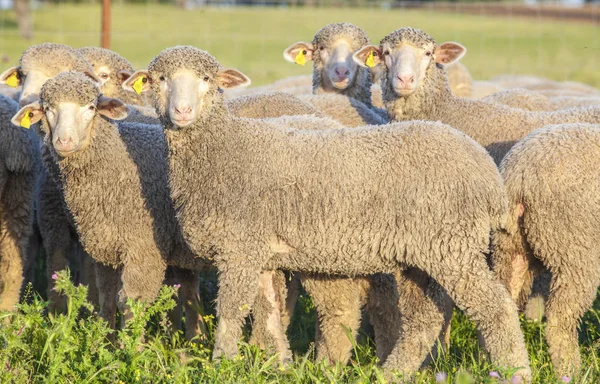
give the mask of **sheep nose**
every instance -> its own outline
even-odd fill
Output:
[[[174,109],[176,113],[180,115],[184,115],[188,114],[192,112],[192,110],[191,106],[185,105],[181,105],[179,106],[175,106]]]
[[[334,69],[336,70],[335,71],[336,75],[341,76],[339,77],[347,76],[351,73],[350,72],[347,68],[343,67],[338,67]]]
[[[58,137],[60,138],[57,138],[57,143],[61,145],[62,146],[66,146],[73,143],[73,139],[72,137],[62,138]]]
[[[414,83],[414,75],[410,74],[399,74],[397,77],[401,84],[406,85],[410,85]]]

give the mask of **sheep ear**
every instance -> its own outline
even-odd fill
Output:
[[[225,89],[229,89],[239,87],[243,87],[247,86],[251,84],[251,80],[246,75],[239,71],[235,69],[223,69],[219,71],[217,78],[217,83],[220,88]]]
[[[363,47],[353,54],[353,60],[359,65],[363,67],[373,68],[381,64],[381,52],[380,48],[374,45],[368,45]]]
[[[132,76],[133,72],[126,70],[121,70],[117,73],[117,77],[120,83],[122,84],[128,79]]]
[[[30,128],[30,126],[40,121],[44,113],[40,104],[38,100],[23,107],[15,114],[11,120],[11,123],[17,127]]]
[[[0,84],[5,84],[11,87],[15,88],[21,85],[21,79],[19,74],[20,68],[20,67],[16,66],[18,67],[12,67],[8,69],[1,74],[0,75]]]
[[[459,60],[464,56],[466,52],[466,48],[462,45],[458,43],[454,42],[445,42],[440,45],[436,46],[434,53],[436,62],[443,65],[448,65],[453,63]]]
[[[283,55],[284,59],[289,62],[301,65],[305,65],[305,62],[313,60],[313,56],[314,48],[312,44],[307,42],[296,42],[284,50]]]
[[[131,92],[135,92],[138,94],[144,93],[150,91],[150,87],[151,81],[148,70],[138,70],[122,83],[122,88],[127,91]]]
[[[129,113],[129,109],[125,103],[118,99],[111,98],[100,96],[96,106],[98,113],[113,120],[122,120],[126,118]]]
[[[102,80],[93,73],[94,72],[89,71],[85,71],[84,74],[88,77],[99,87],[101,87],[103,84]]]

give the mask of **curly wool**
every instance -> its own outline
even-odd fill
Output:
[[[32,230],[34,214],[34,194],[35,178],[38,172],[39,164],[38,142],[33,131],[11,125],[11,119],[18,110],[18,104],[10,98],[0,95],[0,272],[0,310],[12,310],[19,301],[23,281],[24,267],[27,261],[27,251]]]
[[[64,71],[87,72],[93,73],[91,66],[81,54],[74,49],[66,45],[53,43],[45,43],[36,45],[30,47],[24,51],[20,59],[20,63],[21,71],[26,75],[30,70],[34,69],[39,71],[43,71],[48,77],[54,77],[59,73]]]
[[[443,124],[434,122],[409,122],[369,128],[316,131],[296,130],[256,120],[235,118],[228,113],[214,79],[209,86],[199,119],[186,127],[178,128],[167,122],[164,130],[168,145],[171,194],[187,242],[196,253],[209,249],[216,249],[215,263],[219,271],[218,324],[214,356],[236,356],[244,318],[248,313],[257,291],[259,273],[264,270],[278,269],[349,276],[393,271],[406,264],[421,268],[444,286],[455,302],[477,321],[492,358],[500,364],[522,368],[519,373],[530,380],[529,364],[515,306],[505,289],[493,278],[483,255],[488,249],[490,228],[502,225],[506,203],[500,175],[486,151],[465,135]],[[389,357],[385,367],[413,371],[419,366],[405,366],[400,356]],[[201,63],[216,61],[204,51],[195,50],[186,59]],[[168,63],[170,72],[175,70],[168,50],[160,53],[154,61]],[[171,75],[162,66],[154,65],[149,73]],[[206,67],[195,69],[203,75],[216,76],[216,65],[211,73]]]
[[[361,28],[349,23],[333,23],[325,26],[318,31],[315,35],[312,42],[314,50],[313,57],[313,93],[318,94],[325,93],[322,80],[323,61],[321,60],[319,47],[323,47],[328,48],[335,44],[341,39],[345,40],[350,44],[352,51],[356,51],[365,45],[370,44],[366,34]],[[371,87],[372,83],[369,68],[358,67],[356,76],[353,83],[343,90],[336,90],[337,93],[356,99],[365,104],[367,107],[372,108],[371,93]]]
[[[62,72],[52,79],[48,80],[42,87],[40,94],[40,98],[43,106],[51,106],[55,107],[62,103],[69,102],[84,106],[90,103],[95,103],[101,94],[100,89],[85,74],[78,72]]]
[[[558,124],[574,122],[600,123],[600,107],[576,108],[561,111],[541,112],[533,112],[480,101],[460,98],[452,94],[444,68],[432,60],[426,71],[425,77],[415,93],[407,97],[398,96],[388,80],[388,69],[384,66],[385,73],[382,77],[383,98],[390,117],[395,121],[422,120],[440,121],[464,132],[486,148],[498,164],[513,145],[533,130],[549,124]],[[385,43],[395,46],[403,39],[413,43],[422,42],[422,46],[429,48],[434,40],[422,31],[408,27],[407,31],[401,30],[396,31],[382,39],[381,46]]]
[[[600,181],[597,176],[600,165],[600,124],[564,124],[547,126],[532,132],[512,148],[500,165],[509,201],[510,220],[506,230],[494,232],[494,268],[515,299],[531,289],[532,276],[539,262],[552,273],[550,294],[545,309],[547,322],[546,337],[553,366],[558,377],[565,375],[572,377],[576,376],[581,364],[577,335],[577,326],[584,313],[593,306],[600,280],[600,270],[596,267],[600,261],[600,250],[597,245],[600,228],[600,220],[597,214],[600,210]]]

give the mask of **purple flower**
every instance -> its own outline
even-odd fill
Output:
[[[521,377],[514,375],[511,378],[511,384],[522,384],[523,382]]]
[[[181,286],[181,284],[176,284],[173,286],[175,289],[179,289]]]
[[[56,272],[51,276],[52,280],[57,280],[58,276],[57,276]]]
[[[51,289],[52,291],[56,291],[56,287],[52,287]]]
[[[439,372],[435,374],[435,381],[438,383],[446,383],[447,378],[447,374],[444,372]]]
[[[570,383],[571,381],[571,379],[567,376],[563,376],[562,378],[561,376],[561,381],[565,383]]]
[[[491,371],[490,373],[489,371],[489,376],[493,378],[500,378],[500,377],[499,373],[495,371]]]

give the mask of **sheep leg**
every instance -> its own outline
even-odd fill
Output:
[[[202,316],[204,312],[199,290],[199,277],[197,272],[186,269],[176,268],[172,268],[176,283],[181,284],[179,303],[182,304],[185,312],[186,328],[185,336],[187,340],[191,340],[200,335],[202,340],[207,337],[207,332],[206,325]],[[181,308],[179,311],[179,320],[181,317]]]
[[[238,353],[237,343],[241,340],[244,320],[250,313],[251,306],[254,302],[258,290],[260,273],[258,268],[249,268],[248,258],[238,257],[223,257],[222,260],[227,260],[217,265],[219,272],[218,280],[219,284],[219,291],[217,299],[217,308],[218,323],[215,338],[215,346],[213,352],[213,359],[226,358],[235,358]]]
[[[259,291],[256,297],[252,311],[254,316],[253,332],[250,342],[257,345],[263,349],[268,349],[272,348],[279,356],[280,361],[285,364],[289,363],[292,359],[292,355],[287,337],[282,321],[282,312],[287,294],[285,274],[281,271],[264,271],[259,278]]]
[[[549,347],[549,352],[557,377],[565,375],[573,377],[577,374],[581,366],[581,359],[579,350],[577,328],[580,319],[592,305],[597,293],[597,288],[600,283],[600,273],[590,266],[590,268],[577,268],[578,273],[563,275],[554,273],[552,279],[546,314],[547,319],[546,336]],[[560,266],[566,271],[575,271],[576,267],[568,266]]]
[[[440,336],[451,315],[452,302],[441,287],[423,272],[415,268],[409,268],[397,274],[399,297],[400,318],[399,325],[395,325],[397,343],[384,364],[384,368],[399,368],[405,375],[417,371],[426,359]]]
[[[284,276],[286,284],[284,288],[287,290],[287,296],[285,302],[285,306],[282,310],[282,316],[281,320],[284,333],[287,333],[295,308],[297,302],[300,295],[300,276],[297,274],[293,274],[288,272],[284,272]],[[283,288],[279,290],[283,293]],[[284,297],[282,293],[280,294]]]
[[[9,230],[5,216],[0,221],[0,310],[13,310],[15,305],[19,302],[23,281],[23,270],[24,256],[23,251],[19,246],[19,242],[17,236]]]
[[[82,262],[82,268],[83,270],[82,277],[83,275],[82,284],[88,285],[88,300],[93,304],[95,308],[99,308],[100,306],[98,286],[96,280],[96,269],[94,264],[94,260],[83,250],[78,242],[78,249],[77,251],[80,255]]]
[[[527,353],[518,318],[517,308],[506,289],[499,281],[495,279],[482,254],[474,254],[471,258],[466,255],[457,256],[452,260],[470,260],[468,265],[459,262],[439,264],[433,263],[427,272],[442,286],[460,309],[464,311],[471,320],[476,322],[485,347],[490,354],[492,361],[500,366],[518,368],[517,375],[529,382],[531,378],[531,372]]]
[[[376,350],[376,354],[380,362],[384,362],[392,351],[400,335],[400,317],[398,287],[397,279],[393,275],[387,274],[377,274],[370,277],[370,281],[368,297],[366,307],[370,322],[373,327]]]
[[[534,277],[532,289],[525,307],[524,312],[525,317],[533,321],[541,321],[544,316],[545,306],[549,296],[551,279],[552,277],[551,273],[547,270],[543,270],[538,275]]]
[[[0,205],[0,310],[12,310],[19,301],[24,277],[24,267],[27,261],[27,249],[33,225],[33,207],[32,200],[27,197],[32,195],[31,179],[20,175],[9,177],[3,189]]]
[[[325,360],[329,364],[341,363],[345,365],[349,360],[360,324],[361,310],[360,299],[361,295],[360,278],[335,278],[327,276],[313,275],[302,275],[302,283],[307,293],[312,297],[318,316],[318,323],[316,339],[317,361]]]
[[[120,269],[116,269],[98,262],[92,263],[95,273],[95,279],[98,290],[98,298],[100,310],[99,313],[100,317],[107,321],[112,330],[116,328],[117,293],[120,282]]]
[[[288,340],[286,334],[287,325],[289,325],[289,319],[284,326],[283,318],[286,307],[287,290],[286,283],[286,278],[283,271],[270,271],[262,273],[259,279],[259,292],[255,300],[252,311],[254,320],[250,343],[258,346],[262,349],[271,349],[280,354],[282,361],[286,362],[291,361],[291,353]]]
[[[124,264],[122,268],[121,279],[121,288],[118,301],[120,309],[123,311],[125,321],[129,320],[132,314],[126,304],[128,298],[145,301],[149,305],[157,296],[165,276],[166,268],[166,264],[157,248],[143,251],[132,251],[132,253],[123,255]]]

